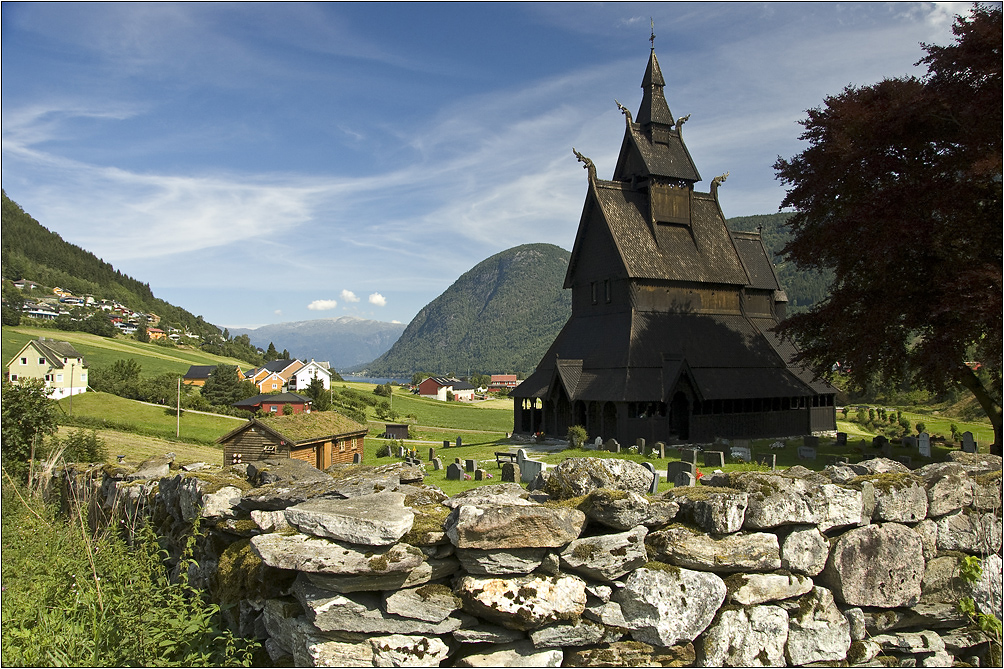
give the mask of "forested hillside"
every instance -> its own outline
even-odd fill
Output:
[[[740,231],[755,231],[760,227],[765,246],[772,255],[779,281],[789,298],[788,313],[792,314],[808,310],[812,305],[824,299],[827,295],[832,276],[832,272],[822,273],[797,270],[793,264],[782,260],[780,253],[790,237],[785,223],[792,216],[790,212],[773,214],[738,217],[727,219],[727,225],[730,229]]]
[[[463,275],[442,294],[418,313],[389,352],[364,367],[369,375],[409,376],[418,369],[441,374],[530,373],[571,314],[571,293],[562,289],[570,253],[562,248],[548,244],[529,244],[506,250],[483,261]]]
[[[2,243],[0,247],[0,268],[4,280],[28,279],[50,287],[60,287],[77,295],[91,295],[97,298],[115,300],[136,310],[160,315],[162,327],[176,327],[200,335],[219,334],[218,328],[185,310],[154,297],[149,285],[127,276],[86,250],[65,241],[57,234],[46,229],[3,192],[2,197]]]

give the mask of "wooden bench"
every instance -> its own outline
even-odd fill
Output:
[[[514,464],[518,463],[517,462],[517,458],[518,454],[514,453],[506,452],[495,452],[495,455],[498,468],[501,468],[504,461]]]

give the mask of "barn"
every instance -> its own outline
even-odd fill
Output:
[[[593,161],[575,152],[588,171],[588,188],[564,284],[572,293],[572,315],[531,375],[510,394],[514,399],[514,431],[525,434],[542,433],[563,439],[571,425],[582,425],[590,435],[632,444],[638,439],[704,443],[719,437],[780,437],[835,430],[834,388],[793,362],[797,350],[772,331],[785,314],[787,300],[759,234],[729,231],[717,195],[726,175],[714,178],[707,193],[694,189],[701,178],[683,140],[682,129],[687,117],[674,120],[664,96],[665,82],[653,48],[642,83],[643,99],[636,119],[618,103],[627,122],[612,180],[598,179]]]
[[[224,450],[224,464],[229,465],[270,458],[285,457],[303,460],[322,470],[333,464],[349,464],[362,461],[364,453],[364,438],[368,431],[367,427],[333,411],[316,412],[254,418],[218,439]]]

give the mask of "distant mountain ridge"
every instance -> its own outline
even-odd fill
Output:
[[[551,244],[526,244],[503,251],[481,262],[460,277],[443,293],[420,311],[410,323],[390,350],[363,368],[371,376],[408,376],[419,371],[441,374],[530,373],[571,313],[571,294],[562,287],[571,252]]]
[[[346,369],[369,361],[387,351],[405,330],[405,324],[371,320],[350,316],[271,324],[252,329],[244,328],[229,328],[232,336],[247,335],[253,345],[266,350],[271,342],[280,350],[286,349],[293,355],[302,359],[328,361],[334,369]]]

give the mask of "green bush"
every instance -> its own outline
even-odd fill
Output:
[[[568,448],[582,448],[588,438],[586,430],[582,425],[573,425],[569,427],[566,438],[568,442]]]
[[[202,592],[188,585],[184,567],[179,582],[171,582],[162,560],[164,556],[149,528],[139,533],[131,547],[111,533],[92,535],[81,518],[59,519],[52,510],[6,480],[3,487],[2,526],[4,541],[2,655],[5,666],[249,666],[257,642],[237,638],[222,628],[219,607],[205,601]]]

